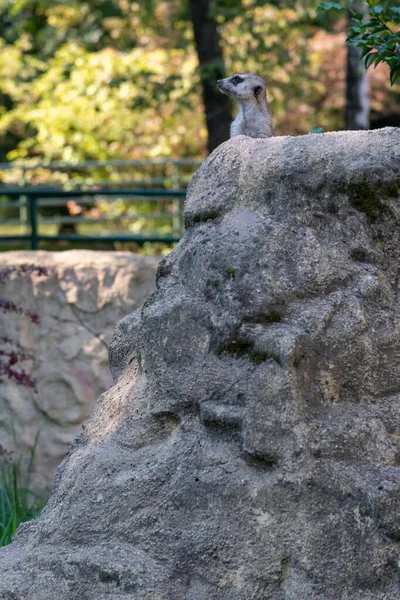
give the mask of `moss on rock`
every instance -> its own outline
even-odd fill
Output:
[[[349,196],[349,200],[354,207],[364,213],[371,224],[379,219],[387,212],[388,208],[384,201],[385,198],[394,198],[399,196],[399,185],[397,181],[371,182],[364,178],[361,182],[349,182],[346,187],[346,192]]]

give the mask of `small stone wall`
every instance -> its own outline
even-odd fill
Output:
[[[36,381],[36,391],[7,380],[0,384],[0,444],[27,457],[39,432],[35,456],[34,484],[36,488],[51,487],[56,468],[63,458],[71,441],[81,430],[95,401],[113,382],[108,368],[107,347],[115,325],[119,319],[141,306],[154,287],[155,272],[160,257],[146,257],[126,252],[78,251],[63,252],[25,251],[0,253],[0,269],[23,264],[32,264],[48,268],[48,277],[27,276],[10,278],[0,284],[0,298],[6,298],[40,315],[40,325],[33,324],[28,316],[0,315],[1,335],[16,340],[34,355],[35,360],[26,362],[23,366]]]

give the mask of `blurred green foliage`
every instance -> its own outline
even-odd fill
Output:
[[[92,0],[84,2],[73,0],[1,0],[0,6],[0,160],[15,159],[78,161],[86,159],[102,160],[124,158],[199,156],[205,155],[207,135],[201,98],[201,86],[187,2],[183,0],[149,0],[138,2],[123,0]],[[315,127],[323,127],[325,131],[343,127],[345,43],[345,19],[331,14],[316,14],[318,2],[289,0],[266,3],[258,0],[212,0],[210,16],[218,21],[227,73],[254,71],[266,78],[269,98],[278,134],[305,134]],[[372,108],[377,111],[389,109],[396,103],[396,88],[390,91],[387,73],[383,67],[374,72],[372,83]]]

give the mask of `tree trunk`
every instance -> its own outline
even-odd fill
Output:
[[[348,43],[347,62],[346,91],[346,121],[345,128],[349,130],[369,129],[370,106],[369,97],[369,93],[368,74],[364,66],[364,62],[360,55],[360,49]],[[366,14],[366,5],[364,0],[357,0],[351,5],[354,12]],[[348,20],[350,23],[352,13],[348,12]]]
[[[208,134],[208,147],[209,153],[220,144],[228,139],[230,134],[230,125],[232,118],[230,102],[227,96],[222,95],[216,85],[216,80],[225,77],[222,53],[219,43],[219,36],[216,22],[209,14],[210,0],[189,0],[189,4],[194,33],[197,54],[199,61],[203,98]]]

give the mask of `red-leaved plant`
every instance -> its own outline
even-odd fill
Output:
[[[24,361],[34,359],[33,355],[24,348],[16,341],[4,336],[0,336],[0,383],[6,378],[13,380],[18,384],[31,388],[35,388],[35,380],[18,364]],[[34,275],[40,277],[49,275],[46,268],[33,265],[21,264],[23,265],[7,267],[0,271],[0,284],[13,275],[19,277]],[[32,322],[37,326],[40,322],[40,318],[38,314],[16,304],[11,300],[0,297],[0,310],[5,314],[14,313],[28,316]]]

